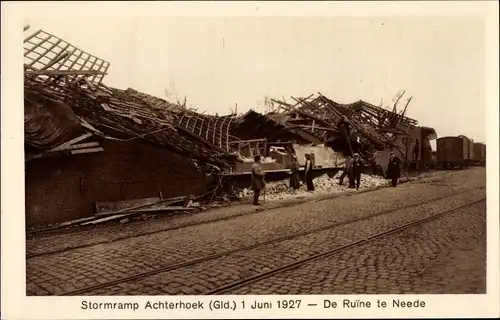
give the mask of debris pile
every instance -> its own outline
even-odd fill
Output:
[[[267,183],[265,192],[261,193],[263,198],[265,193],[265,200],[270,201],[301,197],[308,194],[305,184],[301,182],[301,188],[295,192],[289,187],[289,180],[284,180],[280,181]],[[339,185],[339,179],[342,172],[338,172],[333,178],[325,174],[314,179],[313,180],[315,188],[315,193],[325,194],[326,193],[330,193],[345,192],[350,189],[348,187],[348,181],[347,177],[343,180],[343,185]],[[375,176],[363,174],[362,173],[360,183],[360,189],[372,189],[388,185],[388,181],[379,176]],[[245,188],[239,192],[239,198],[250,198],[253,194],[252,190]]]

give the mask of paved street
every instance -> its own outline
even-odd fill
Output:
[[[467,170],[435,172],[424,178],[392,188],[330,198],[312,196],[306,203],[268,204],[260,211],[245,205],[208,211],[194,215],[62,235],[33,239],[27,242],[27,255],[36,255],[27,258],[27,295],[57,295],[61,294],[102,295],[206,294],[233,283],[257,276],[331,250],[339,250],[333,254],[231,289],[226,294],[416,293],[485,293],[485,230],[486,206],[484,201],[457,210],[457,208],[486,198],[485,168],[471,168]],[[449,210],[454,210],[435,219],[344,249],[342,247]]]

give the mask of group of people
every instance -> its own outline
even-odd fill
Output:
[[[265,175],[261,167],[261,156],[254,156],[254,165],[252,166],[251,185],[254,194],[253,205],[259,205],[259,199],[261,194],[261,190],[265,189]],[[300,166],[296,155],[292,155],[292,159],[290,181],[290,188],[295,192],[300,188],[301,184],[299,172]],[[312,170],[313,168],[313,163],[310,155],[306,153],[305,158],[306,158],[304,179],[307,189],[307,191],[312,192],[315,190],[313,182]]]
[[[344,169],[339,179],[339,185],[343,185],[344,178],[347,176],[349,181],[349,188],[356,188],[357,191],[360,187],[361,173],[364,163],[364,162],[358,153],[354,153],[352,158],[347,157]],[[261,194],[261,190],[265,189],[265,174],[261,167],[261,156],[255,156],[252,168],[251,181],[251,186],[254,192],[253,205],[260,205],[259,200]],[[395,156],[394,152],[391,151],[388,164],[386,178],[391,180],[392,186],[396,188],[401,172],[401,162],[399,158]],[[290,188],[295,192],[301,187],[299,171],[300,167],[297,156],[293,154],[292,159],[290,182]],[[312,192],[315,190],[313,182],[313,174],[312,176],[313,163],[310,155],[306,154],[304,178],[307,189],[307,191]]]
[[[354,153],[352,159],[351,157],[347,157],[344,169],[339,179],[339,185],[343,185],[343,181],[347,175],[349,183],[349,188],[354,188],[359,189],[361,177],[361,170],[364,165],[364,161],[360,157],[358,153]]]
[[[360,157],[358,153],[354,153],[352,159],[351,157],[347,157],[344,169],[339,179],[339,185],[343,185],[343,181],[347,175],[349,182],[349,188],[354,188],[359,189],[361,177],[361,172],[364,165],[364,161]],[[396,187],[401,173],[401,160],[396,156],[394,152],[390,152],[389,157],[386,174],[386,178],[390,180],[393,187]]]

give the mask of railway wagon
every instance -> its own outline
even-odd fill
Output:
[[[469,152],[469,147],[464,138],[458,137],[442,137],[437,139],[436,144],[436,154],[437,166],[442,169],[447,168],[455,168],[457,167],[461,169],[467,166],[467,160]]]
[[[466,167],[474,162],[474,141],[463,135],[459,135],[458,137],[462,139],[464,151],[464,156]]]
[[[473,164],[474,162],[474,141],[473,139],[469,139],[469,153],[470,163]]]
[[[485,165],[486,159],[486,145],[482,143],[474,143],[474,157],[473,159],[474,163],[481,165]]]

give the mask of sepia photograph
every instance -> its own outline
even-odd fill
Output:
[[[8,253],[25,283],[15,289],[25,300],[25,312],[36,312],[29,304],[63,306],[86,318],[126,316],[123,312],[157,310],[153,317],[238,316],[245,308],[258,318],[271,311],[301,317],[315,311],[316,316],[353,316],[358,309],[374,316],[430,314],[439,308],[438,297],[457,297],[471,303],[498,295],[498,245],[497,170],[498,143],[492,140],[492,109],[498,109],[498,88],[491,90],[492,51],[490,38],[491,21],[478,14],[445,13],[392,15],[376,9],[363,13],[333,12],[329,2],[315,4],[318,13],[297,11],[301,2],[286,7],[256,2],[236,11],[237,3],[207,4],[175,2],[160,10],[162,3],[132,3],[117,13],[115,3],[83,4],[80,15],[70,3],[47,2],[47,13],[37,14],[40,10],[25,10],[1,39],[18,45],[18,60],[2,58],[2,147],[14,144],[12,131],[4,131],[5,125],[19,128],[18,149],[2,153],[2,233],[2,260]],[[19,95],[18,107],[3,100],[17,88]],[[4,64],[9,63],[15,79],[5,80]],[[4,283],[15,276],[2,265]],[[499,311],[493,303],[485,312]],[[335,308],[349,313],[327,313]],[[16,243],[20,248],[3,250]]]
[[[431,18],[201,18],[153,19],[132,17],[111,22],[97,19],[90,28],[78,28],[71,20],[28,20],[24,30],[24,101],[26,217],[26,295],[166,295],[263,294],[484,294],[486,289],[486,150],[484,81],[485,77],[484,27],[480,20]]]

